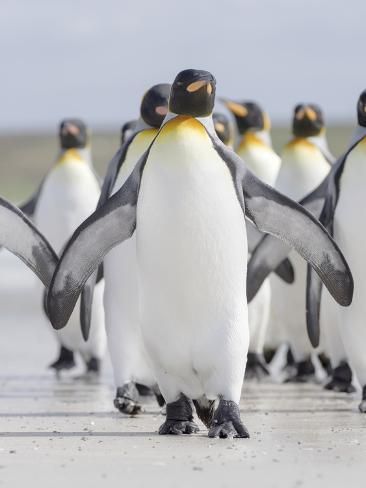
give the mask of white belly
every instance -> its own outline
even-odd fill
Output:
[[[311,353],[312,349],[306,330],[305,300],[306,278],[306,263],[293,250],[289,257],[294,267],[295,273],[295,284],[289,285],[277,279],[272,281],[272,290],[273,296],[271,308],[271,314],[276,320],[269,326],[283,331],[284,337],[291,345],[296,361],[302,361]],[[316,146],[305,140],[295,140],[286,146],[282,155],[282,165],[275,185],[278,190],[295,200],[299,200],[309,193],[321,183],[329,171],[330,167],[322,154]]]
[[[351,269],[354,280],[354,294],[352,304],[348,308],[339,307],[340,325],[341,336],[350,362],[362,386],[366,385],[366,356],[365,352],[366,338],[366,305],[365,301],[366,291],[366,282],[365,278],[366,270],[365,252],[366,246],[366,233],[365,218],[363,213],[365,198],[366,176],[366,142],[361,142],[352,152],[348,158],[341,178],[340,193],[335,215],[334,226],[334,236],[345,256]]]
[[[214,396],[221,394],[239,399],[248,343],[246,284],[247,243],[243,213],[237,198],[229,170],[214,150],[206,133],[199,123],[183,118],[168,124],[155,142],[144,170],[137,209],[137,246],[141,299],[141,322],[144,340],[164,395],[168,401],[183,392],[194,399],[203,394]]]
[[[272,186],[274,185],[280,169],[281,163],[281,159],[270,147],[262,146],[247,146],[240,151],[240,147],[237,152],[239,156],[243,158],[248,168],[260,179],[265,183]]]
[[[64,162],[56,164],[47,177],[43,185],[41,194],[38,201],[35,216],[35,221],[38,227],[47,238],[59,255],[62,251],[65,245],[75,230],[96,208],[100,192],[98,183],[94,174],[85,161],[70,159]],[[91,355],[101,358],[104,353],[106,345],[102,299],[104,285],[101,283],[96,287],[92,314],[93,315],[90,339],[85,343],[80,333],[79,306],[76,307],[66,327],[56,333],[62,344],[71,349],[78,350],[87,358]]]

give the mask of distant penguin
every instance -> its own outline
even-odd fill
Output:
[[[225,145],[229,147],[233,147],[234,143],[234,131],[231,123],[229,119],[225,114],[217,112],[213,112],[213,122],[216,133],[219,138]]]
[[[113,368],[116,390],[114,405],[120,412],[135,415],[141,411],[138,392],[135,385],[137,383],[140,390],[142,385],[152,388],[160,405],[165,403],[156,385],[156,381],[153,370],[148,361],[140,333],[139,316],[137,271],[136,256],[136,238],[134,234],[130,239],[113,249],[106,257],[104,261],[104,273],[105,283],[104,302],[108,343]],[[170,90],[170,84],[158,84],[149,89],[142,99],[140,110],[140,122],[136,124],[134,131],[126,142],[127,146],[118,171],[115,176],[115,182],[108,196],[109,197],[118,191],[130,175],[135,165],[156,136],[168,110],[168,101]],[[107,182],[109,177],[107,173]]]
[[[65,325],[85,282],[112,247],[136,233],[140,307],[141,333],[161,391],[167,403],[167,415],[159,434],[190,434],[199,430],[193,420],[193,399],[199,415],[209,428],[209,437],[249,437],[248,431],[240,419],[239,405],[248,345],[248,328],[247,305],[243,297],[246,293],[247,240],[244,213],[260,231],[275,235],[300,252],[317,271],[338,301],[352,297],[352,278],[346,262],[334,242],[320,224],[302,207],[263,183],[248,170],[237,155],[220,141],[215,132],[211,115],[214,104],[216,83],[212,73],[190,69],[178,74],[172,86],[169,102],[169,111],[158,134],[120,190],[80,226],[69,243],[55,272],[48,295],[47,307],[54,327],[59,330]]]
[[[275,184],[277,190],[298,201],[313,190],[324,178],[329,173],[331,160],[324,148],[326,149],[324,120],[323,115],[319,107],[311,104],[298,104],[294,110],[292,126],[293,138],[284,148],[282,154],[282,165]],[[315,371],[311,359],[312,347],[307,336],[304,311],[305,307],[306,265],[298,256],[293,253],[289,256],[295,270],[295,284],[288,285],[273,275],[272,280],[272,313],[280,327],[275,329],[280,332],[279,343],[285,341],[289,343],[295,362],[295,372],[291,374],[290,379],[296,381],[304,381],[314,375]]]
[[[138,124],[138,120],[132,120],[123,124],[122,128],[121,129],[121,146],[132,136],[135,131],[136,127]]]
[[[55,164],[43,180],[34,207],[34,221],[50,242],[57,253],[61,254],[65,245],[72,234],[84,219],[94,211],[100,194],[99,184],[92,167],[87,129],[84,123],[78,119],[66,119],[60,123],[59,136],[61,151]],[[106,348],[106,341],[104,325],[103,296],[103,284],[99,283],[97,287],[93,307],[93,318],[94,324],[92,334],[86,343],[83,338],[80,329],[78,311],[74,312],[67,327],[61,331],[57,332],[57,339],[60,346],[59,358],[50,366],[57,371],[75,367],[74,352],[80,353],[89,373],[98,373]]]
[[[233,115],[235,119],[239,136],[239,142],[236,149],[237,154],[243,159],[250,170],[265,183],[273,186],[280,168],[281,160],[272,147],[270,133],[270,121],[268,116],[257,103],[250,101],[236,102],[227,100],[223,100],[226,106]],[[271,344],[266,341],[270,316],[271,298],[271,289],[269,279],[263,283],[261,288],[249,307],[250,342],[246,372],[246,378],[260,380],[269,374],[264,356],[264,344]]]

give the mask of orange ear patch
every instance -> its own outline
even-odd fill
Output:
[[[190,93],[196,92],[197,91],[201,88],[207,84],[207,82],[203,80],[198,81],[194,82],[187,86],[186,90]]]
[[[157,106],[155,109],[155,111],[158,115],[165,116],[168,112],[168,107],[166,106]]]

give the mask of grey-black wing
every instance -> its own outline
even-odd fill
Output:
[[[33,224],[19,209],[3,198],[0,198],[0,245],[3,246],[23,261],[39,278],[47,288],[50,284],[55,269],[58,261],[58,257],[46,239],[37,229]]]
[[[19,209],[26,215],[30,218],[33,218],[35,213],[39,198],[41,194],[43,186],[44,180],[45,179],[43,179],[36,191],[27,201],[19,205]]]
[[[259,180],[244,166],[237,155],[223,145],[216,143],[214,145],[217,151],[226,162],[232,174],[239,200],[242,205],[246,215],[260,231],[274,236],[282,241],[290,248],[294,248],[315,270],[334,298],[343,305],[347,305],[351,302],[353,294],[353,279],[348,264],[337,245],[319,221],[302,206]]]

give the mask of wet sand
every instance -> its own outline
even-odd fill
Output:
[[[46,368],[57,352],[52,332],[40,314],[32,275],[14,260],[3,254],[0,258],[0,461],[0,486],[9,487],[37,486],[42,487],[113,486],[175,488],[186,486],[230,487],[234,486],[263,487],[351,487],[364,484],[366,464],[366,416],[357,412],[358,396],[324,392],[319,385],[300,386],[271,384],[245,386],[241,403],[242,416],[251,434],[251,440],[210,440],[202,424],[200,433],[192,436],[157,436],[157,429],[164,420],[153,400],[148,400],[145,413],[137,418],[128,418],[115,411],[112,406],[113,390],[110,366],[107,360],[100,383],[83,382],[76,379],[82,368],[58,381]]]

